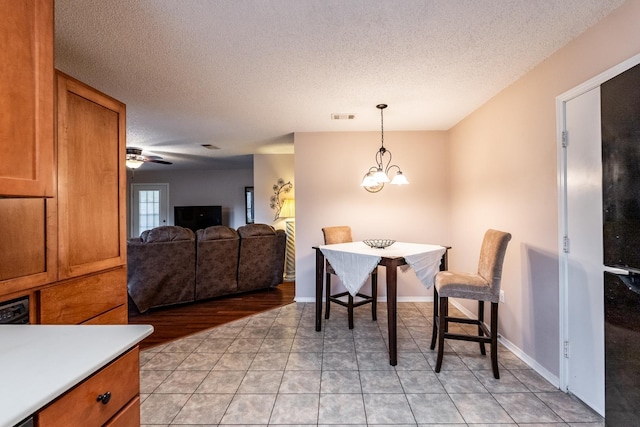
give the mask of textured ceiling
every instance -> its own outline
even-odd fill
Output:
[[[374,131],[380,129],[379,103],[386,103],[385,130],[446,130],[621,4],[623,0],[187,0],[56,0],[56,67],[127,104],[127,146],[143,147],[145,154],[159,154],[175,165],[144,165],[150,169],[200,167],[246,164],[254,153],[293,153],[293,132],[322,131]],[[354,113],[355,120],[331,120],[331,113]],[[200,144],[213,144],[221,150],[206,150]]]

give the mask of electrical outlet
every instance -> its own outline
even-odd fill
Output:
[[[500,290],[500,294],[499,296],[500,302],[504,303],[505,301],[505,295],[504,290]]]

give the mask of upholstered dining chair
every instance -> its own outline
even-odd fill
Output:
[[[479,342],[481,354],[486,356],[485,343],[489,343],[494,377],[499,380],[497,341],[498,335],[498,309],[503,262],[508,243],[511,239],[510,233],[489,229],[485,233],[481,248],[477,273],[464,273],[448,271],[438,272],[435,277],[434,295],[433,326],[431,349],[435,349],[436,337],[438,342],[438,352],[435,372],[440,372],[443,360],[445,339],[449,339]],[[448,301],[449,297],[474,300],[478,301],[478,319],[450,317],[448,313]],[[478,325],[478,335],[471,335],[449,332],[449,323],[457,323]],[[491,302],[491,310],[490,329],[484,323],[484,301]]]
[[[349,330],[354,328],[353,311],[355,307],[370,303],[372,304],[372,317],[373,321],[377,321],[377,265],[371,273],[371,296],[359,292],[355,295],[360,299],[356,300],[349,292],[342,292],[335,294],[331,294],[331,275],[336,275],[335,271],[327,260],[325,271],[325,290],[326,294],[325,299],[325,319],[329,319],[330,315],[330,303],[332,302],[347,308]],[[352,242],[352,235],[350,226],[334,226],[322,228],[325,245]],[[346,301],[342,300],[346,296],[348,297]]]

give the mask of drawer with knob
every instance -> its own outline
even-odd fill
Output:
[[[131,412],[139,411],[139,402],[137,398],[139,393],[139,349],[135,347],[57,399],[37,413],[36,418],[37,426],[42,427],[83,426],[87,427],[103,425],[113,418],[117,418],[117,414],[124,408]],[[132,402],[135,407],[131,408]]]

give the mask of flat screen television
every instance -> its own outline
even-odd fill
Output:
[[[194,232],[199,229],[203,229],[215,225],[222,225],[222,211],[221,206],[174,206],[174,225],[181,226],[193,230]]]
[[[603,187],[603,242],[604,265],[621,268],[640,274],[640,64],[601,84],[601,104]]]

